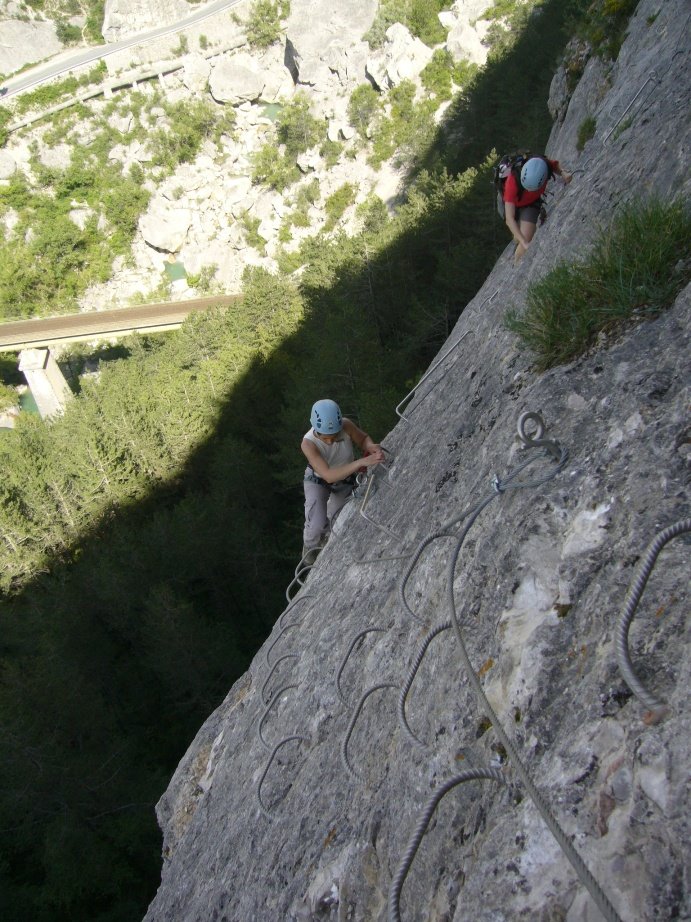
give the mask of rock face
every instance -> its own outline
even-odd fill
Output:
[[[446,43],[446,48],[456,60],[467,60],[482,65],[487,61],[488,47],[482,44],[490,25],[489,21],[478,18],[493,4],[488,0],[459,0],[453,6],[451,11],[440,14],[440,20],[449,30]]]
[[[431,60],[433,53],[432,49],[410,33],[408,29],[399,23],[395,23],[386,30],[387,41],[380,51],[368,57],[366,67],[367,75],[380,90],[390,89],[406,79],[415,79]]]
[[[449,583],[469,658],[511,744],[561,827],[624,920],[689,919],[686,773],[689,761],[688,657],[688,539],[678,538],[663,550],[630,630],[631,657],[643,683],[669,706],[666,718],[652,722],[622,679],[614,649],[616,623],[637,561],[660,529],[688,515],[689,289],[665,315],[642,324],[568,365],[538,376],[501,321],[506,307],[522,305],[528,283],[585,248],[613,208],[642,190],[665,198],[673,188],[687,199],[689,193],[687,104],[691,78],[677,47],[685,0],[642,1],[595,115],[605,125],[626,108],[648,77],[646,60],[654,58],[659,82],[635,107],[627,133],[606,142],[600,130],[580,160],[570,138],[583,117],[576,94],[549,147],[567,166],[584,170],[550,200],[550,217],[517,270],[509,247],[459,321],[447,345],[459,343],[404,410],[406,419],[383,439],[393,458],[361,518],[357,500],[346,506],[328,545],[250,668],[198,733],[158,806],[165,844],[162,885],[146,916],[147,922],[346,920],[384,922],[391,879],[401,880],[402,858],[428,798],[463,769],[492,770],[501,781],[476,781],[453,788],[439,806],[402,886],[400,917],[406,920],[593,922],[601,915],[527,793],[521,774],[472,687],[455,630],[433,636],[405,700],[406,730],[397,715],[397,702],[424,638],[450,618]],[[562,465],[516,440],[519,414],[539,410],[569,459]],[[412,568],[402,605],[401,584],[423,539],[441,531],[458,536],[464,527],[471,529],[452,568],[456,536],[432,541]],[[649,144],[662,154],[652,162],[637,156]]]
[[[192,214],[188,209],[172,207],[151,209],[140,219],[139,226],[143,237],[149,245],[159,250],[169,253],[176,253],[180,249],[186,238],[187,233],[192,223]]]
[[[106,0],[102,33],[105,40],[112,43],[128,38],[142,32],[173,23],[187,17],[195,8],[183,0],[124,0]]]
[[[217,102],[239,105],[244,102],[254,102],[260,98],[265,84],[264,76],[256,61],[248,54],[239,53],[227,58],[223,58],[212,70],[209,82],[210,90],[213,97]]]
[[[57,38],[55,22],[0,20],[0,73],[10,74],[29,64],[41,61],[61,51],[63,46]]]
[[[371,25],[377,10],[377,0],[350,0],[347,4],[339,0],[291,0],[289,17],[286,22],[286,64],[290,69],[296,82],[311,85],[319,85],[329,81],[331,75],[337,75],[341,82],[362,80],[367,47],[361,40]]]

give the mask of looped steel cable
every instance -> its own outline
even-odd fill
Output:
[[[289,653],[278,658],[272,667],[262,687],[260,695],[262,702],[266,707],[270,700],[266,695],[266,689],[274,673],[281,662],[290,659],[299,659],[299,655],[295,653]]]
[[[293,579],[289,584],[284,593],[289,604],[294,601],[296,597],[291,597],[290,592],[293,587],[297,584],[299,587],[298,592],[304,585],[304,581],[300,579],[300,576],[311,569],[313,565],[310,565],[299,572],[301,573],[295,575]]]
[[[487,768],[467,769],[448,781],[431,796],[420,817],[404,854],[398,866],[390,887],[388,905],[388,916],[389,922],[401,922],[400,909],[400,899],[402,888],[426,830],[439,802],[448,792],[461,783],[473,780],[489,780],[503,783],[505,779],[501,771],[497,769]]]
[[[686,518],[662,530],[649,545],[633,576],[616,629],[615,648],[619,668],[626,683],[637,698],[660,719],[664,715],[665,703],[647,690],[635,673],[629,654],[628,641],[628,632],[637,607],[659,554],[664,546],[678,535],[691,531],[691,518]]]
[[[278,622],[280,627],[284,627],[284,621],[287,615],[301,602],[318,597],[314,594],[305,593],[292,600],[291,602],[279,617]]]
[[[608,922],[622,922],[615,909],[577,851],[556,820],[542,795],[533,782],[513,742],[505,731],[491,704],[485,694],[478,676],[473,667],[468,654],[456,609],[454,593],[454,580],[455,570],[461,548],[470,529],[481,511],[494,496],[490,495],[477,509],[468,522],[460,535],[449,562],[447,585],[447,598],[452,617],[452,623],[458,640],[461,657],[480,708],[492,725],[496,734],[510,757],[516,771],[539,812],[581,881]],[[554,474],[564,465],[560,465],[555,469]]]
[[[277,691],[267,706],[259,722],[258,729],[259,736],[261,741],[268,750],[272,746],[264,739],[263,732],[263,727],[264,723],[275,703],[279,700],[281,695],[286,691],[290,689],[296,689],[300,686],[297,684],[288,684]]]
[[[435,628],[426,636],[418,652],[404,684],[401,689],[398,701],[398,711],[399,721],[401,725],[406,732],[415,743],[423,748],[427,748],[425,743],[415,735],[408,724],[405,710],[406,700],[411,688],[421,663],[429,645],[434,638],[444,631],[450,629],[452,625],[450,621],[446,621]]]
[[[424,619],[420,617],[410,608],[405,595],[405,588],[424,550],[435,540],[445,537],[453,537],[455,536],[447,531],[448,525],[444,529],[429,536],[421,541],[413,555],[404,575],[399,585],[399,598],[404,608],[412,618],[421,624],[424,624]]]
[[[261,795],[261,789],[270,768],[277,753],[283,746],[292,741],[304,741],[309,743],[312,740],[307,736],[297,734],[286,737],[275,746],[271,754],[259,780],[256,791],[259,806],[263,814],[269,819],[273,819],[272,814],[263,802]]]
[[[266,652],[266,660],[267,666],[271,666],[270,655],[277,643],[286,632],[292,628],[301,626],[302,621],[298,621],[296,622],[291,622],[283,627]]]
[[[346,707],[348,703],[344,695],[340,685],[340,679],[350,656],[357,642],[369,633],[374,632],[380,632],[385,633],[388,629],[375,627],[371,627],[359,632],[353,639],[346,653],[343,657],[336,676],[336,686],[339,697]]]
[[[398,689],[397,685],[393,683],[381,683],[372,687],[365,692],[358,703],[352,716],[341,747],[341,751],[342,761],[348,773],[353,777],[362,781],[362,776],[350,763],[347,750],[348,744],[365,702],[370,695],[379,690],[390,688]]]

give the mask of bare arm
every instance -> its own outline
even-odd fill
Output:
[[[556,165],[553,168],[553,172],[561,177],[564,183],[567,184],[571,182],[572,178],[572,174],[562,168],[557,160]]]
[[[364,452],[371,452],[367,456],[333,468],[329,466],[313,443],[306,439],[302,440],[301,449],[305,455],[310,466],[316,474],[328,483],[334,483],[345,479],[355,473],[361,468],[371,466],[384,460],[383,450],[368,435],[348,419],[343,418],[343,428],[357,446]]]
[[[529,246],[530,241],[525,238],[521,232],[518,222],[516,219],[516,204],[507,202],[505,204],[505,222],[516,242],[522,245],[526,248]]]
[[[383,452],[379,444],[374,442],[369,435],[362,430],[348,418],[343,418],[343,428],[350,437],[354,444],[358,446],[363,453],[380,454],[383,461]]]

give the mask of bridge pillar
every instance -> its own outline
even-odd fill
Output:
[[[63,413],[66,403],[73,395],[56,361],[48,349],[26,349],[19,353],[19,369],[24,375],[35,401],[42,420]]]

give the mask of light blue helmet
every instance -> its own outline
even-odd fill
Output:
[[[342,425],[342,415],[339,407],[332,399],[323,399],[318,401],[313,405],[310,417],[310,421],[313,428],[317,433],[328,435],[340,432]]]
[[[549,167],[546,161],[540,157],[533,157],[526,161],[521,170],[521,184],[526,191],[537,191],[547,180],[549,176]]]

